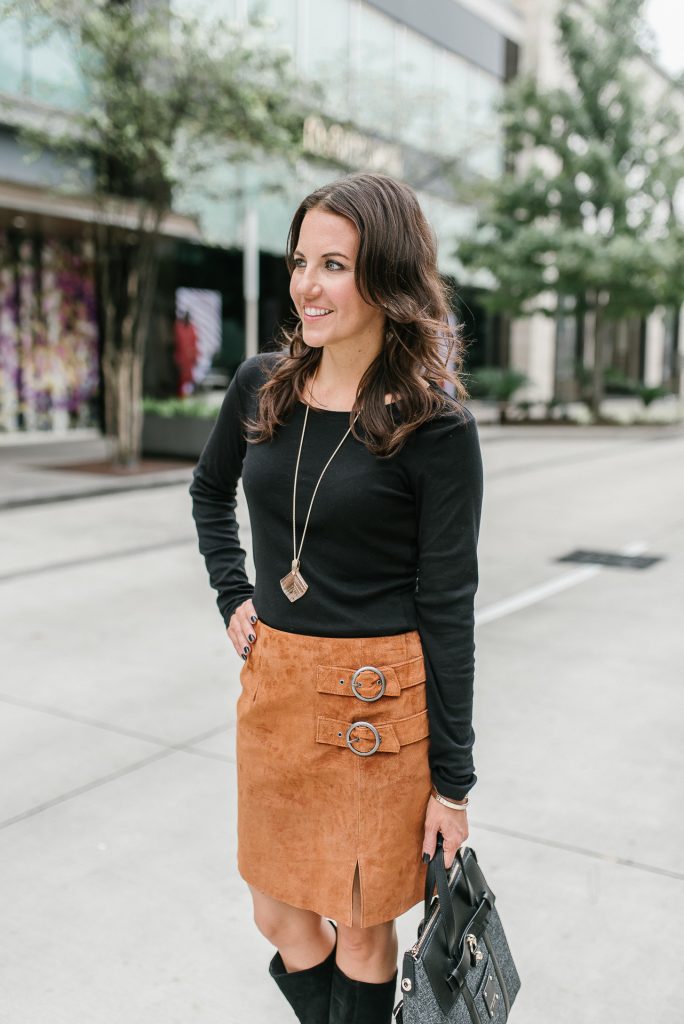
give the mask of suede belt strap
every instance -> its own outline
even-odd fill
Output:
[[[376,753],[398,753],[401,747],[429,736],[429,728],[428,713],[426,709],[415,715],[402,719],[397,719],[384,723],[374,722],[373,725],[380,737],[380,744]],[[342,747],[348,747],[346,736],[352,722],[318,715],[316,742],[326,743]],[[367,726],[359,723],[350,735],[356,742],[356,749],[362,752],[373,747],[375,743],[375,736]]]
[[[364,696],[373,696],[378,689],[378,676],[374,669],[382,671],[386,681],[385,696],[399,696],[402,689],[418,684],[426,680],[424,657],[420,655],[406,661],[389,665],[366,666],[368,670],[358,675],[356,684]],[[351,686],[352,675],[362,666],[351,668],[347,666],[317,665],[317,692],[353,697],[357,697]]]

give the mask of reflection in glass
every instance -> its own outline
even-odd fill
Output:
[[[398,27],[392,19],[362,4],[357,11],[352,42],[352,62],[353,70],[352,89],[354,118],[361,127],[390,139],[396,134],[397,126],[395,39]]]
[[[301,73],[322,83],[325,89],[324,112],[335,119],[344,120],[350,116],[349,87],[350,11],[349,0],[327,0],[323,6],[318,0],[300,0],[300,13],[302,20],[300,35],[301,45],[298,54],[298,66]]]
[[[466,63],[461,57],[448,51],[441,51],[436,62],[436,115],[437,137],[444,154],[457,156],[462,154],[468,143],[468,109],[466,91]]]
[[[431,151],[439,148],[436,138],[437,83],[435,71],[437,47],[424,37],[403,26],[398,26],[397,41],[398,102],[401,113],[400,138],[405,143]]]
[[[12,94],[21,94],[24,89],[26,64],[26,57],[22,26],[18,19],[14,18],[0,19],[0,49],[2,56],[0,63],[0,91]]]
[[[30,94],[36,100],[72,109],[81,107],[85,99],[84,89],[77,66],[76,50],[79,40],[68,35],[66,31],[58,28],[46,35],[39,33],[39,41],[30,45],[29,58]],[[37,29],[43,26],[35,23]]]
[[[298,6],[297,0],[248,0],[247,11],[250,18],[257,14],[265,16],[274,24],[267,37],[270,45],[285,45],[294,56],[297,46]]]

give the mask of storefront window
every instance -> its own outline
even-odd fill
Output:
[[[65,430],[71,427],[92,426],[96,421],[95,401],[99,384],[98,337],[92,255],[82,241],[76,239],[69,242],[55,238],[39,239],[0,232],[0,431],[50,429]]]

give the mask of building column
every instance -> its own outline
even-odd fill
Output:
[[[676,360],[677,376],[677,382],[678,388],[677,393],[680,398],[684,399],[684,305],[682,305],[679,311],[678,340]]]
[[[646,325],[644,372],[644,384],[650,387],[659,386],[663,381],[663,363],[665,351],[665,331],[664,312],[662,307],[658,307],[647,317]]]
[[[529,317],[512,320],[510,343],[510,368],[521,371],[528,376],[530,383],[516,392],[516,399],[523,401],[549,401],[553,396],[556,335],[556,323],[553,318],[540,314],[535,314]]]

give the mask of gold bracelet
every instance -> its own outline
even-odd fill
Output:
[[[462,810],[466,810],[469,801],[469,797],[465,797],[463,803],[457,803],[453,802],[439,794],[433,785],[432,792],[433,797],[440,803],[452,809]]]

